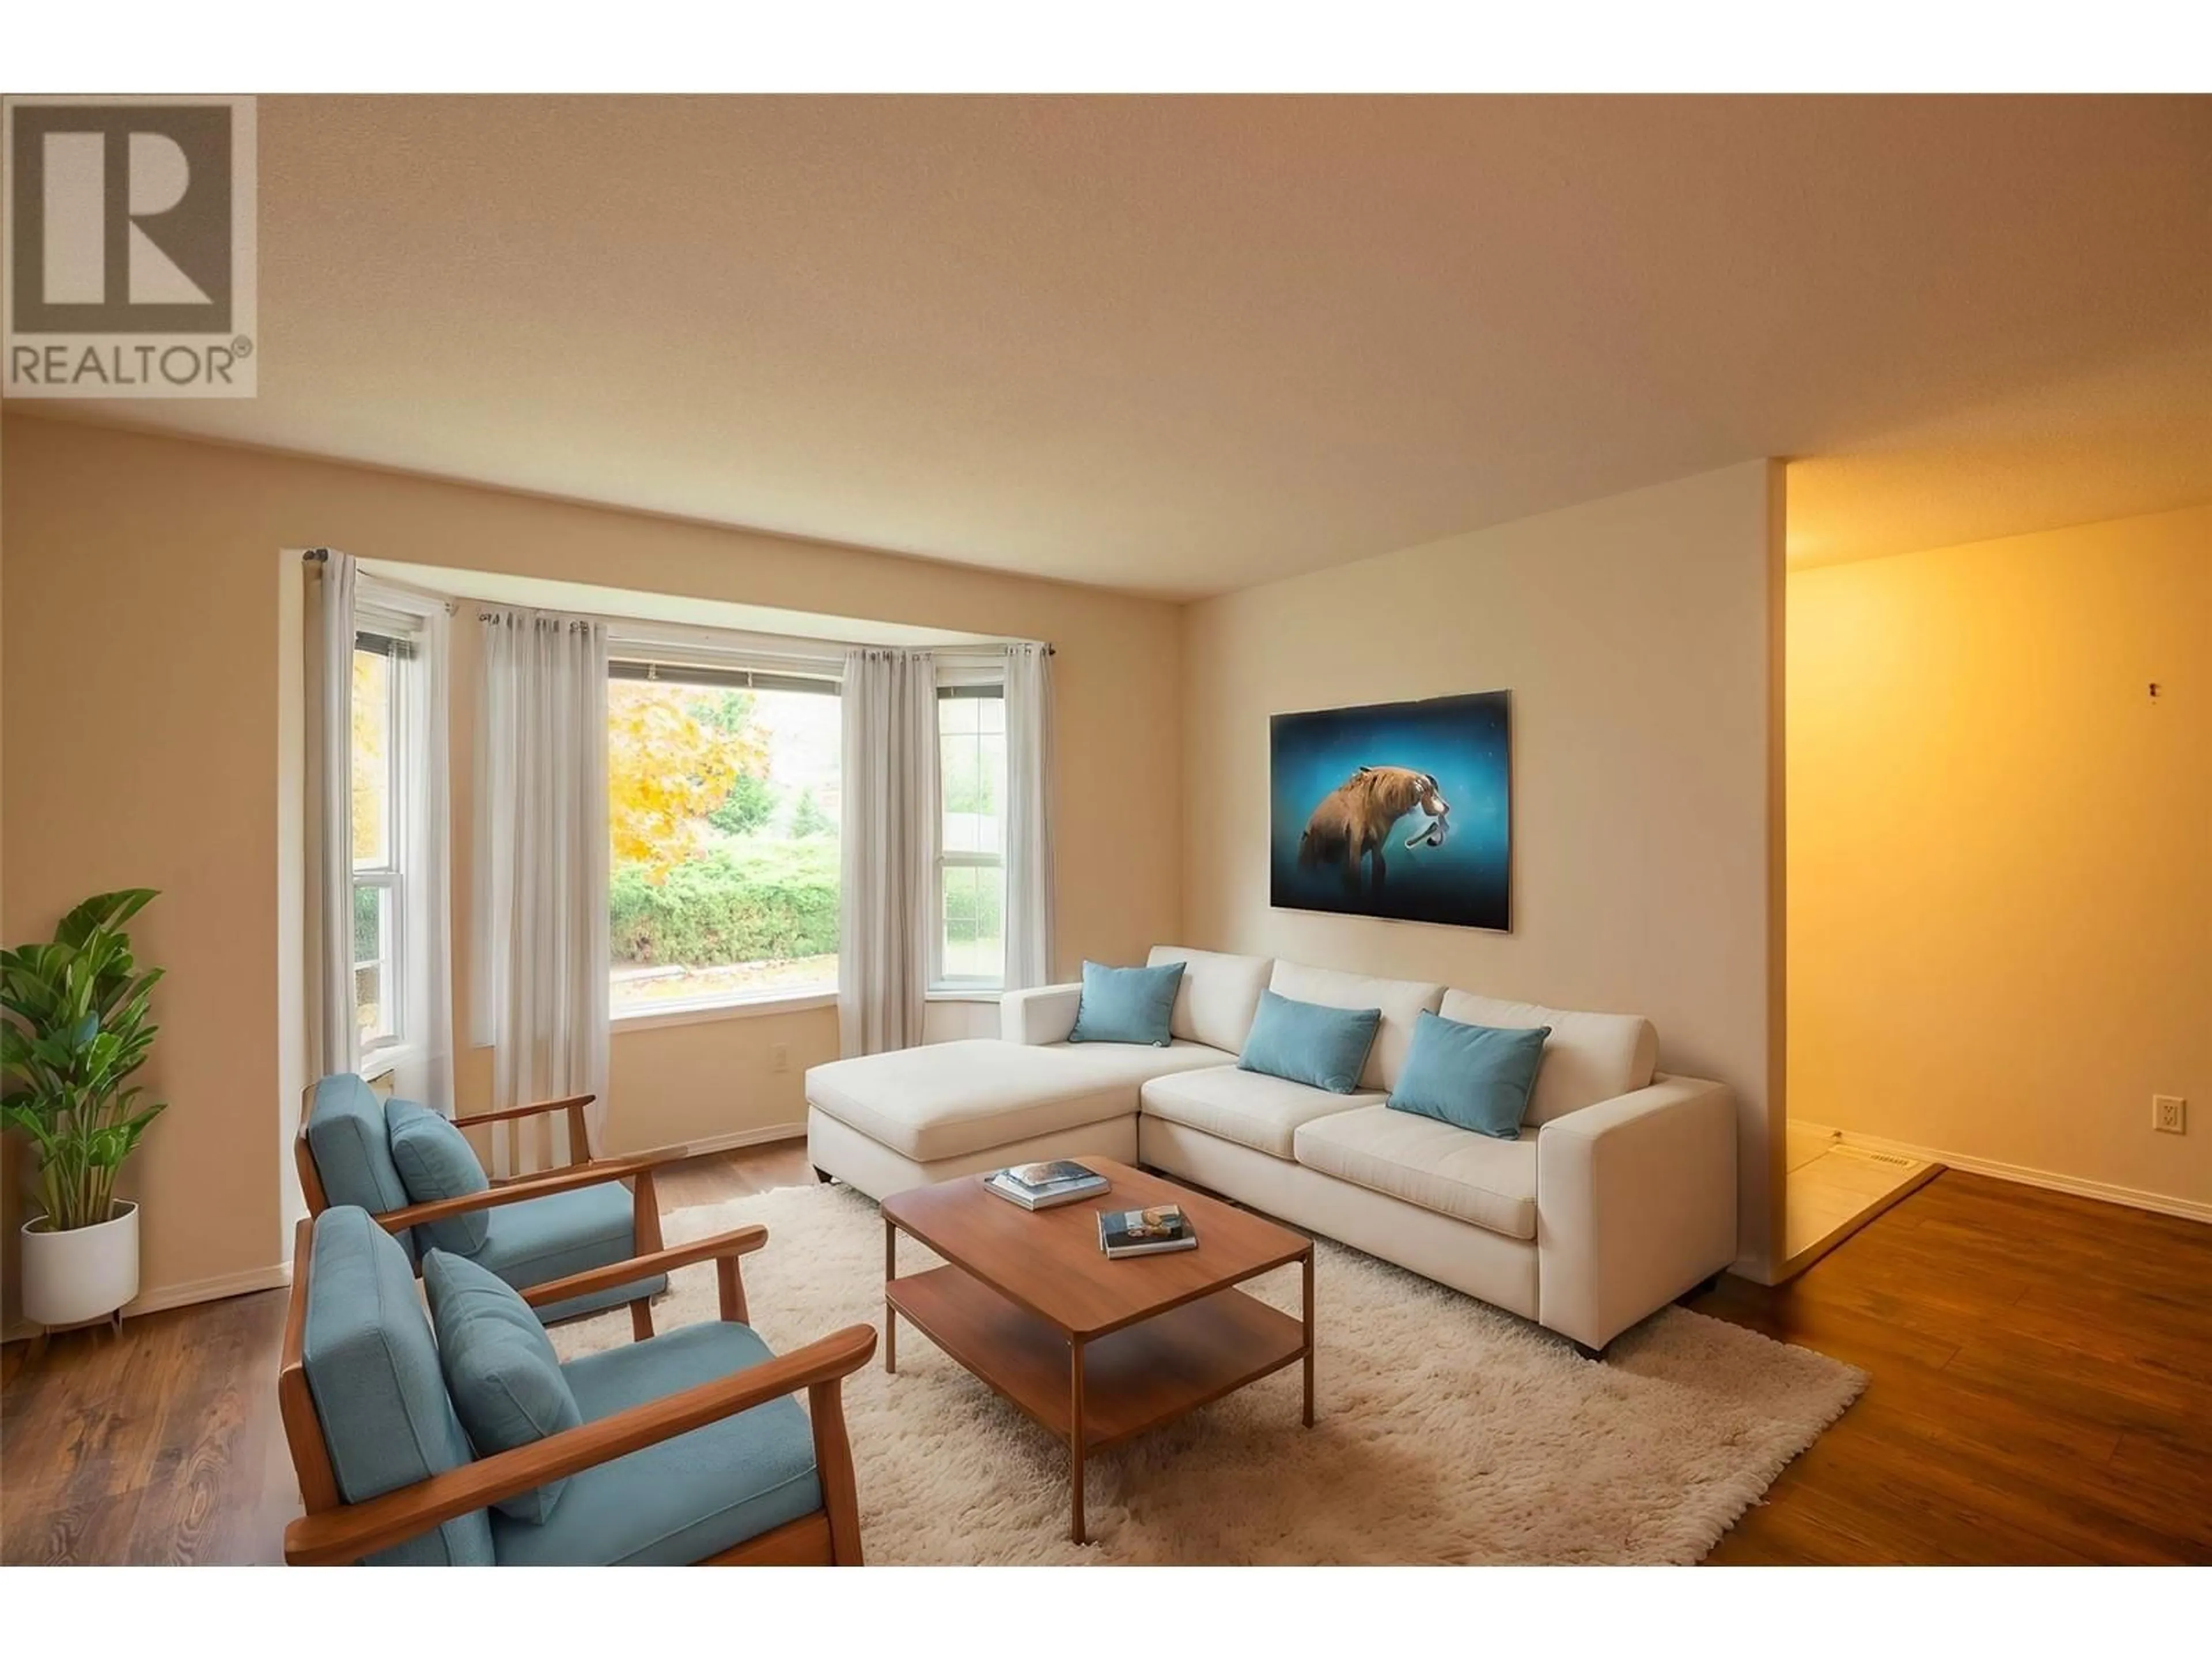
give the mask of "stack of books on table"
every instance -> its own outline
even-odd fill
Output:
[[[1195,1249],[1199,1243],[1194,1229],[1177,1205],[1164,1205],[1134,1210],[1097,1212],[1100,1243],[1103,1253],[1110,1260]]]
[[[984,1179],[987,1190],[1028,1210],[1043,1209],[1101,1194],[1111,1190],[1109,1182],[1082,1164],[1070,1160],[1055,1160],[1014,1166],[995,1172]]]

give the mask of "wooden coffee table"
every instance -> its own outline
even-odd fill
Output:
[[[1159,1426],[1297,1361],[1304,1361],[1304,1425],[1314,1423],[1314,1259],[1312,1241],[1279,1224],[1113,1160],[1087,1156],[1079,1159],[1113,1183],[1102,1196],[1032,1213],[985,1191],[977,1175],[894,1194],[880,1206],[885,1225],[885,1370],[896,1370],[896,1319],[902,1314],[953,1358],[1069,1446],[1073,1541],[1083,1543],[1085,1456]],[[1196,1249],[1119,1261],[1107,1259],[1097,1246],[1097,1211],[1180,1204],[1199,1234]],[[1293,1261],[1304,1264],[1304,1317],[1298,1321],[1232,1287]],[[951,1264],[901,1278],[896,1272],[896,1237],[904,1231]]]

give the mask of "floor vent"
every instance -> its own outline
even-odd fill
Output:
[[[1874,1152],[1862,1152],[1861,1156],[1873,1162],[1900,1168],[1910,1168],[1914,1166],[1917,1160],[1897,1155]]]

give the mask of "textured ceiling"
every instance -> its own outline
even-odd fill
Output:
[[[1793,556],[1862,557],[2212,500],[2212,99],[282,99],[261,103],[261,394],[256,401],[13,406],[297,450],[566,496],[1156,592],[1200,594],[1347,560],[1763,454],[1790,457]]]

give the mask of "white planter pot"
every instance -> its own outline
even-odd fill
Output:
[[[48,1327],[72,1326],[106,1317],[137,1297],[139,1283],[138,1209],[134,1202],[117,1202],[110,1220],[90,1227],[58,1231],[46,1231],[44,1216],[23,1224],[21,1230],[23,1316],[33,1323]]]

